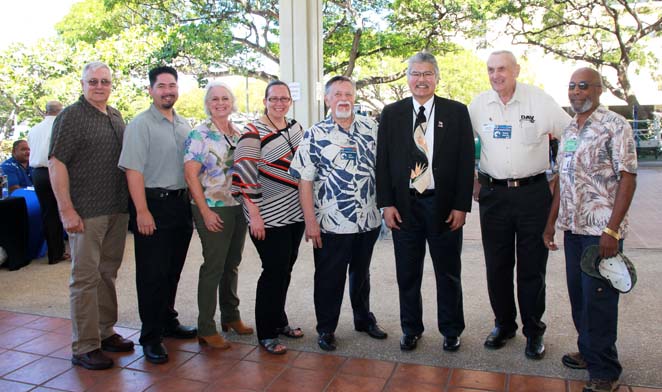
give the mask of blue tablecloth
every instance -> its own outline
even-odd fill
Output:
[[[44,257],[46,253],[46,246],[45,239],[42,228],[42,221],[40,205],[36,193],[33,189],[22,188],[14,191],[10,197],[21,197],[25,199],[28,213],[28,239],[26,256],[31,260],[38,258]]]

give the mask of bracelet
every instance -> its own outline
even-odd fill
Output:
[[[621,237],[618,232],[613,230],[608,227],[605,227],[602,232],[608,235],[617,240],[620,240],[621,238]]]

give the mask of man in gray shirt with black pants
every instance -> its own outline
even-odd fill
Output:
[[[174,308],[177,288],[193,231],[191,210],[183,170],[184,142],[191,128],[187,121],[176,113],[173,107],[178,97],[177,71],[170,67],[165,66],[152,69],[149,73],[150,86],[149,93],[154,100],[149,109],[136,116],[126,129],[118,167],[125,171],[132,203],[130,207],[131,223],[135,243],[136,277],[139,311],[142,324],[140,340],[147,361],[158,364],[168,362],[168,354],[161,340],[165,336],[186,339],[194,338],[197,334],[196,328],[181,325],[177,318],[178,314]]]

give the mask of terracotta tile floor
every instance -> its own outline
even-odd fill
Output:
[[[252,345],[234,343],[229,351],[219,351],[199,346],[195,340],[182,341],[166,340],[171,360],[162,366],[145,362],[140,345],[131,353],[109,353],[118,366],[106,371],[90,371],[70,364],[70,320],[4,311],[0,310],[0,391],[200,391],[237,392],[242,391],[361,392],[419,392],[438,391],[461,392],[497,391],[502,392],[570,392],[581,391],[583,382],[561,379],[436,367],[295,351],[290,351],[284,356],[269,355]],[[650,392],[662,390],[627,386],[621,386],[619,392]],[[138,330],[118,328],[118,332],[136,341]]]

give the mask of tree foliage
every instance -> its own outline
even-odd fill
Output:
[[[631,106],[639,104],[631,85],[630,72],[638,72],[644,67],[648,66],[658,75],[657,58],[654,51],[659,51],[659,46],[653,44],[653,38],[658,37],[662,27],[662,6],[656,1],[608,0],[573,0],[569,1],[553,0],[499,0],[495,5],[497,14],[508,18],[506,33],[511,34],[513,43],[537,46],[563,60],[586,61],[602,71],[610,71],[616,74],[616,83],[611,82],[609,78],[603,76],[603,83],[613,95],[627,102]]]

